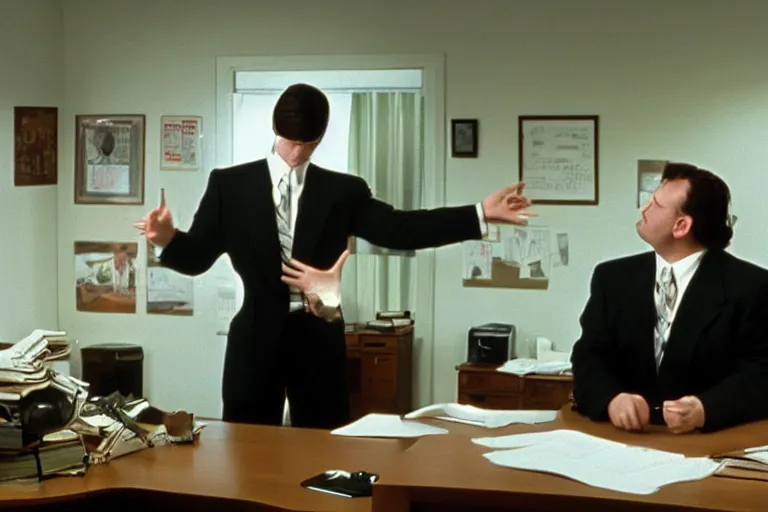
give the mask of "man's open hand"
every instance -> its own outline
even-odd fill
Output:
[[[326,270],[320,270],[293,259],[289,260],[289,264],[282,263],[283,275],[280,279],[288,285],[299,289],[305,295],[307,302],[306,307],[309,312],[317,316],[329,319],[329,315],[334,311],[332,319],[336,319],[340,316],[339,307],[341,303],[341,271],[350,253],[347,248],[340,256],[331,268]]]
[[[489,195],[482,201],[482,207],[486,222],[508,223],[520,225],[527,225],[529,217],[533,217],[537,215],[526,210],[533,203],[522,194],[525,183],[520,181],[519,183],[506,187]]]

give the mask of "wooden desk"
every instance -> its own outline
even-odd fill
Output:
[[[372,512],[499,512],[509,510],[540,511],[563,510],[587,510],[591,512],[678,511],[764,511],[768,502],[768,482],[712,477],[698,481],[668,485],[651,495],[635,495],[594,488],[562,477],[495,466],[481,456],[492,449],[471,443],[471,437],[490,436],[564,428],[578,430],[621,442],[697,456],[768,443],[768,421],[735,428],[718,433],[676,436],[657,426],[645,433],[624,433],[605,423],[594,423],[566,408],[560,411],[555,422],[531,426],[518,425],[494,430],[466,429],[448,436],[426,436],[400,456],[384,471],[374,489]]]
[[[619,432],[610,425],[593,423],[565,410],[554,423],[532,426],[512,426],[494,430],[434,420],[429,422],[448,428],[450,435],[427,436],[419,440],[361,439],[332,436],[326,431],[290,428],[231,425],[213,421],[202,433],[199,444],[160,446],[119,458],[105,465],[91,467],[85,477],[59,477],[39,484],[0,484],[0,510],[74,510],[78,512],[102,512],[119,508],[150,511],[178,509],[190,512],[217,510],[238,511],[345,512],[456,512],[460,511],[545,510],[636,511],[640,510],[735,511],[763,511],[768,500],[768,483],[715,477],[696,482],[671,485],[650,496],[629,495],[593,488],[560,477],[497,467],[480,456],[487,449],[471,443],[472,437],[569,427],[620,441],[694,455],[699,455],[768,443],[768,421],[719,433],[676,436],[658,431],[650,435]],[[367,470],[382,476],[374,488],[374,499],[346,499],[300,488],[300,481],[328,469]]]
[[[536,375],[529,375],[522,377],[512,374],[497,371],[498,366],[488,365],[477,365],[465,363],[456,367],[458,371],[458,402],[488,409],[498,409],[557,410],[569,403],[573,385],[572,376]]]
[[[395,333],[385,333],[361,329],[346,333],[348,361],[348,373],[351,395],[351,413],[353,421],[369,413],[379,413],[404,415],[412,411],[412,362],[413,328],[409,327]]]
[[[0,510],[33,506],[33,510],[73,510],[79,512],[102,512],[115,509],[154,510],[177,508],[185,512],[218,510],[342,512],[369,512],[371,499],[345,499],[301,488],[299,484],[304,479],[330,469],[379,471],[405,449],[413,444],[414,440],[361,439],[333,436],[322,430],[236,425],[205,421],[210,424],[201,433],[199,444],[159,446],[116,459],[107,464],[90,467],[85,477],[58,477],[41,483],[25,484],[10,483],[0,484]]]

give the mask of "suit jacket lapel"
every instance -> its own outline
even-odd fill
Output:
[[[628,296],[634,303],[632,309],[636,312],[633,316],[636,325],[629,326],[630,332],[636,335],[639,341],[637,349],[640,365],[648,376],[648,381],[653,382],[656,377],[656,367],[654,349],[654,330],[656,318],[656,313],[653,294],[654,290],[656,266],[655,259],[655,253],[650,252],[642,259],[637,271],[632,289],[628,290]]]
[[[282,274],[281,263],[281,253],[274,202],[272,191],[272,181],[266,163],[247,175],[249,183],[245,186],[249,193],[245,194],[247,198],[243,210],[252,212],[249,222],[253,236],[250,242],[256,258],[259,260],[258,268],[262,269],[268,282],[278,286],[282,290],[285,286],[280,279]]]
[[[329,196],[334,192],[326,184],[324,178],[324,170],[310,164],[305,175],[305,180],[299,202],[292,251],[292,256],[299,261],[312,265],[312,255],[321,235],[323,225],[328,214],[331,202]]]
[[[725,301],[725,295],[722,271],[722,259],[724,255],[721,251],[709,250],[703,257],[699,266],[688,285],[681,300],[670,331],[669,338],[662,362],[660,370],[664,368],[666,361],[676,361],[675,367],[679,367],[681,362],[686,363],[690,361],[697,343],[701,337],[703,332],[720,312]]]

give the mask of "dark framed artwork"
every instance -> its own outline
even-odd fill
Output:
[[[146,138],[145,117],[142,113],[129,115],[76,115],[75,188],[75,204],[126,205],[143,205],[145,189],[145,142]]]
[[[451,121],[451,140],[452,156],[457,157],[476,158],[478,155],[478,119],[455,119]]]
[[[19,106],[14,108],[14,186],[30,186],[53,185],[57,184],[58,172],[58,109],[54,107],[31,107]]]
[[[519,174],[518,179],[525,182],[525,195],[535,204],[560,205],[597,205],[599,201],[599,115],[533,115],[519,117]]]

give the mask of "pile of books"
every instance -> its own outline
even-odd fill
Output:
[[[204,425],[196,423],[193,414],[181,411],[170,413],[155,408],[144,399],[125,398],[117,392],[105,397],[91,396],[88,383],[53,370],[50,362],[65,358],[72,349],[65,332],[36,330],[30,335],[0,351],[0,482],[13,480],[36,479],[67,475],[84,475],[89,465],[105,463],[112,459],[163,443],[190,443],[195,441]]]

